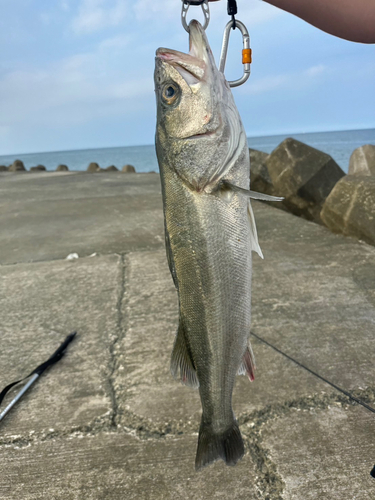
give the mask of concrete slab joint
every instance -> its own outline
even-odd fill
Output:
[[[373,415],[254,337],[252,341],[257,362],[256,381],[252,384],[244,377],[238,377],[232,402],[247,446],[246,455],[234,469],[218,462],[196,474],[194,464],[201,410],[198,392],[180,385],[169,374],[169,360],[178,321],[177,297],[165,256],[161,207],[157,200],[159,185],[150,178],[144,180],[133,174],[125,196],[139,196],[142,214],[136,222],[127,220],[121,239],[114,236],[121,228],[121,220],[112,225],[114,214],[132,205],[114,196],[116,180],[105,187],[107,211],[100,221],[100,237],[87,231],[87,241],[80,241],[83,256],[98,252],[97,256],[65,261],[68,252],[82,252],[73,245],[83,230],[79,226],[62,251],[57,242],[52,242],[47,253],[32,249],[32,264],[24,247],[17,249],[18,264],[12,264],[14,239],[10,238],[0,269],[1,350],[0,355],[0,386],[6,385],[47,358],[65,335],[76,328],[79,336],[65,358],[48,373],[0,425],[0,449],[2,457],[0,500],[38,500],[45,497],[60,500],[101,500],[228,499],[245,500],[374,499],[375,480],[369,475],[374,463],[372,440],[375,430]],[[254,210],[265,261],[254,258],[252,313],[252,332],[369,404],[375,406],[373,378],[375,307],[375,249],[256,201]],[[95,192],[92,176],[83,175],[92,188],[90,207],[100,206],[100,190]],[[147,225],[138,227],[141,218],[147,218]],[[81,191],[88,186],[78,179]],[[13,220],[12,231],[18,229]]]

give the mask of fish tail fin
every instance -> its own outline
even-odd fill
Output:
[[[199,432],[198,445],[195,463],[196,471],[214,462],[219,459],[222,459],[228,466],[233,466],[244,456],[244,443],[236,420],[234,419],[232,424],[228,429],[223,432],[217,433],[213,432],[212,427],[204,422],[202,417],[202,420]]]

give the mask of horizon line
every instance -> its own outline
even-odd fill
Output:
[[[69,149],[55,150],[18,153],[1,154],[0,157],[7,156],[42,154],[59,153],[73,152],[82,151],[92,151],[106,149],[115,149],[135,147],[139,147],[154,146],[153,142],[146,144],[137,144],[117,146],[109,146],[90,148]],[[271,134],[263,135],[256,135],[252,136],[246,134],[247,139],[254,139],[272,137],[283,136],[288,135],[292,136],[294,135],[317,134],[325,133],[346,132],[350,132],[371,130],[375,130],[375,127],[368,128],[344,129],[335,130],[315,131],[294,132],[280,133],[281,132]]]

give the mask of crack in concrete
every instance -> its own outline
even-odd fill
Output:
[[[117,364],[116,347],[117,343],[123,339],[124,335],[122,304],[125,293],[125,254],[120,254],[119,271],[119,289],[116,306],[117,319],[116,324],[117,335],[115,337],[109,349],[110,353],[110,373],[108,378],[109,388],[109,394],[112,404],[111,425],[114,429],[118,427],[117,419],[119,408],[116,391],[115,378],[115,373],[117,369]]]
[[[266,407],[260,410],[241,414],[238,419],[248,451],[257,468],[258,473],[256,485],[260,500],[283,500],[283,493],[285,484],[277,469],[277,465],[270,456],[269,450],[264,446],[262,432],[264,428],[269,422],[287,415],[293,411],[322,411],[333,405],[339,406],[346,409],[357,404],[344,395],[334,392],[306,396]],[[128,411],[125,415],[126,425],[122,427],[125,432],[136,436],[141,440],[158,439],[186,434],[197,435],[198,422],[187,422],[180,421],[160,423],[155,425],[151,420],[140,417]],[[351,391],[357,396],[370,403],[375,400],[375,387]]]
[[[260,499],[265,500],[283,500],[282,494],[286,485],[277,471],[277,465],[270,459],[268,450],[262,446],[261,441],[255,436],[248,437],[244,435],[244,441],[251,457],[257,468],[258,472],[255,485]]]
[[[345,409],[351,406],[355,406],[356,403],[340,393],[333,392],[329,394],[323,393],[310,396],[306,396],[274,405],[270,405],[260,410],[255,411],[249,414],[243,414],[239,416],[238,420],[250,454],[258,469],[257,488],[261,494],[261,498],[265,500],[283,500],[283,493],[285,484],[281,477],[277,471],[277,464],[272,461],[269,450],[263,445],[263,439],[262,432],[264,428],[269,422],[287,415],[292,411],[299,411],[324,410],[328,408],[332,405],[338,405]],[[375,399],[375,388],[353,390],[352,393],[370,403]]]
[[[112,427],[111,414],[105,416],[99,417],[86,424],[58,430],[51,429],[38,432],[30,431],[28,435],[15,435],[0,439],[0,449],[10,447],[15,449],[24,448],[34,444],[58,439],[75,438],[75,437],[79,438],[87,436],[95,436],[101,432],[114,433],[116,430]]]
[[[260,500],[283,500],[283,493],[285,484],[277,469],[277,464],[273,461],[269,451],[263,444],[263,430],[269,422],[287,415],[294,411],[322,411],[335,404],[345,409],[357,404],[342,394],[332,393],[323,393],[306,396],[281,403],[269,405],[261,409],[246,413],[240,414],[238,419],[247,449],[258,472],[255,486]],[[18,449],[48,441],[74,439],[86,437],[94,437],[101,433],[123,435],[130,435],[143,441],[164,439],[168,437],[177,437],[186,434],[197,436],[199,422],[182,420],[155,424],[152,420],[137,415],[126,409],[123,414],[125,425],[118,425],[114,419],[116,415],[113,411],[104,416],[95,419],[86,425],[78,426],[68,429],[43,431],[38,433],[30,432],[28,436],[13,436],[0,440],[0,448],[11,448]],[[351,392],[369,403],[375,402],[375,386],[364,389],[361,388]],[[120,297],[124,295],[122,287]],[[121,315],[118,320],[123,320]]]
[[[159,423],[155,424],[152,420],[137,415],[129,411],[125,411],[123,415],[123,422],[122,426],[128,433],[135,434],[140,440],[157,439],[172,435],[177,436],[185,434],[196,434],[198,437],[199,421],[189,421],[187,422],[182,420],[176,421]]]
[[[4,447],[23,448],[35,444],[52,440],[71,438],[81,438],[87,436],[94,436],[104,432],[108,434],[124,434],[133,436],[143,441],[151,439],[156,440],[170,436],[179,436],[185,434],[197,434],[198,422],[188,422],[188,423],[181,421],[169,423],[155,424],[150,420],[139,416],[129,411],[123,411],[126,423],[125,425],[113,425],[113,411],[107,412],[109,414],[97,418],[86,424],[57,430],[51,429],[37,432],[31,431],[25,435],[14,435],[4,438],[0,438],[0,448]]]
[[[111,358],[111,370],[109,379],[112,410],[106,415],[95,419],[88,424],[60,430],[49,430],[36,433],[32,430],[27,436],[17,435],[8,437],[0,440],[0,447],[18,449],[53,440],[75,439],[85,437],[94,437],[101,433],[125,435],[130,435],[143,441],[164,439],[168,437],[176,437],[188,434],[192,436],[198,436],[198,422],[180,420],[155,423],[149,418],[140,416],[128,410],[122,410],[122,426],[117,422],[119,411],[117,400],[114,375],[118,367],[116,353],[116,346],[125,334],[124,320],[122,306],[125,294],[125,258],[122,254],[119,265],[120,269],[118,298],[116,307],[117,313],[117,334],[110,348]],[[247,449],[257,469],[256,489],[261,500],[283,500],[283,493],[285,484],[277,469],[277,464],[273,461],[269,450],[264,446],[262,433],[265,427],[269,422],[287,415],[294,411],[322,411],[333,405],[337,405],[346,409],[357,404],[344,395],[333,391],[329,393],[319,393],[294,399],[276,404],[271,404],[259,410],[240,414],[238,419]],[[375,402],[375,387],[352,389],[352,394],[370,404]]]

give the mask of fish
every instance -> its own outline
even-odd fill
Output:
[[[204,30],[198,21],[192,20],[189,25],[189,54],[161,47],[156,51],[154,80],[157,105],[157,118],[155,142],[160,171],[163,203],[166,252],[170,271],[178,294],[179,304],[179,322],[171,357],[171,374],[185,385],[199,389],[202,412],[195,463],[196,471],[221,458],[229,466],[235,465],[244,455],[244,443],[232,406],[232,394],[237,374],[245,374],[253,381],[256,366],[250,342],[252,251],[256,251],[262,258],[250,198],[265,199],[270,197],[250,191],[250,162],[246,135],[228,83],[217,67]]]

